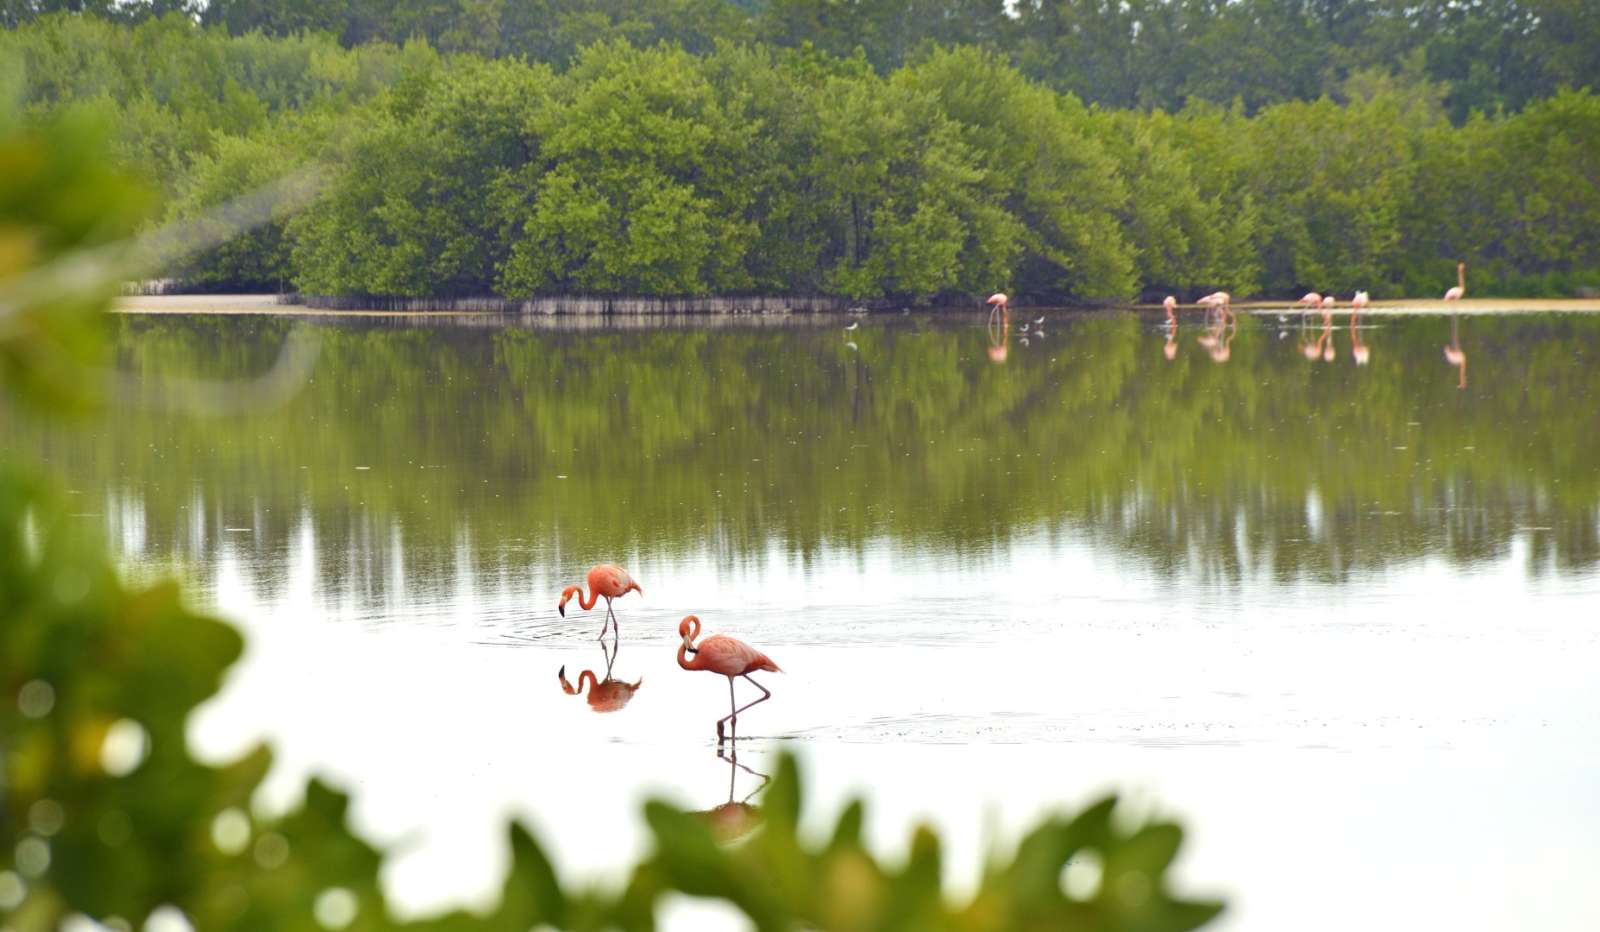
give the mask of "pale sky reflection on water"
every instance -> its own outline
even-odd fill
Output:
[[[898,852],[915,820],[931,819],[949,834],[949,878],[970,884],[989,838],[1013,838],[1033,814],[1115,787],[1184,820],[1193,834],[1179,875],[1197,891],[1225,893],[1235,904],[1223,929],[1356,928],[1381,913],[1384,927],[1576,928],[1600,903],[1587,880],[1600,865],[1590,767],[1600,744],[1592,726],[1600,695],[1592,674],[1600,649],[1592,626],[1575,623],[1600,592],[1600,575],[1529,578],[1522,546],[1469,574],[1431,560],[1356,588],[1309,582],[1269,592],[1247,613],[1233,595],[1188,593],[1070,536],[1020,540],[985,561],[924,561],[886,542],[797,564],[777,554],[743,571],[720,572],[714,560],[630,561],[649,597],[619,603],[624,635],[615,673],[644,683],[625,710],[600,716],[558,687],[556,668],[604,670],[590,612],[561,621],[551,609],[559,579],[482,576],[464,555],[439,578],[406,586],[404,614],[428,624],[375,624],[371,605],[319,589],[316,565],[343,556],[321,548],[305,522],[279,565],[258,566],[223,548],[211,596],[245,624],[250,647],[220,696],[197,717],[191,733],[204,756],[221,761],[267,739],[279,754],[262,802],[281,807],[312,773],[353,791],[355,823],[369,837],[401,846],[384,879],[398,906],[412,913],[494,898],[504,866],[503,821],[527,817],[573,875],[613,879],[646,848],[635,813],[642,797],[659,794],[699,809],[725,800],[728,766],[714,756],[711,723],[726,703],[722,680],[676,669],[673,630],[681,605],[767,649],[788,671],[766,679],[777,696],[749,715],[743,762],[759,770],[780,743],[805,755],[814,816],[831,817],[850,793],[867,793],[879,850]],[[687,903],[672,912],[675,928],[706,928],[729,918]],[[276,599],[257,598],[256,576],[283,574]]]

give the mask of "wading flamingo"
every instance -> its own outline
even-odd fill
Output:
[[[1322,296],[1315,292],[1308,292],[1294,304],[1297,307],[1304,307],[1312,309],[1320,307],[1322,303]]]
[[[1445,292],[1443,299],[1447,301],[1459,300],[1464,297],[1465,291],[1464,271],[1465,267],[1465,262],[1458,262],[1458,284]]]
[[[566,604],[575,595],[579,596],[579,605],[584,610],[591,610],[602,596],[607,603],[607,620],[603,625],[600,637],[602,641],[608,626],[614,630],[614,637],[620,638],[620,629],[612,610],[612,600],[623,596],[630,591],[637,591],[642,595],[642,589],[623,568],[614,564],[597,564],[588,571],[587,577],[588,593],[584,594],[580,586],[570,585],[564,588],[558,606],[559,613],[564,617]]]
[[[1008,296],[1002,292],[997,292],[988,297],[985,303],[990,306],[990,310],[991,316],[995,311],[1004,312],[1008,311]]]
[[[1178,302],[1174,296],[1169,295],[1163,301],[1163,306],[1169,320],[1175,320],[1175,313]]]
[[[679,623],[678,632],[682,641],[677,653],[677,664],[685,670],[703,670],[727,676],[730,692],[730,715],[718,720],[716,726],[719,745],[724,739],[724,722],[730,723],[729,733],[736,742],[737,714],[771,698],[771,692],[749,676],[756,671],[783,672],[769,657],[742,641],[723,635],[713,635],[696,645],[701,629],[700,621],[697,616],[688,615]],[[763,693],[762,697],[742,706],[735,706],[734,677],[744,677]]]
[[[587,701],[592,710],[598,713],[615,712],[625,707],[642,684],[642,677],[630,684],[613,678],[612,669],[616,652],[608,653],[602,641],[602,651],[606,661],[604,680],[598,679],[592,670],[585,670],[579,675],[577,685],[573,685],[566,679],[564,664],[558,672],[558,679],[564,692],[569,695],[579,695],[584,693],[586,679],[588,683]]]
[[[1321,302],[1321,306],[1324,311],[1328,311],[1334,308],[1336,301],[1335,296],[1330,293],[1323,296]]]
[[[1196,303],[1214,308],[1226,319],[1231,319],[1230,295],[1225,291],[1218,291],[1197,299]]]

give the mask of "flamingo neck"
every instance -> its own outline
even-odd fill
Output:
[[[1458,264],[1458,286],[1464,293],[1464,264]]]
[[[592,590],[585,595],[581,586],[569,585],[563,590],[561,604],[565,605],[574,595],[578,596],[580,607],[586,611],[592,609],[598,600],[598,591]]]
[[[579,675],[577,686],[577,694],[583,693],[585,678],[588,682],[591,695],[592,695],[597,685],[597,678],[592,670],[585,670]]]
[[[688,653],[694,642],[700,637],[701,627],[699,620],[695,615],[685,617],[685,622],[688,628],[687,638],[683,640],[677,652],[677,661],[679,666],[686,670],[693,670],[700,669],[699,659],[689,660]]]

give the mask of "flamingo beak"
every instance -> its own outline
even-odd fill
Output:
[[[558,611],[560,615],[564,618],[564,610],[565,602],[558,603]]]

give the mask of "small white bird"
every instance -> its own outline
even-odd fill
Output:
[[[848,349],[855,350],[859,349],[857,344],[853,341],[849,341],[845,344]]]
[[[853,331],[859,328],[859,321],[852,323],[843,329],[846,331]]]
[[[1042,324],[1046,318],[1042,316],[1033,321],[1033,324],[1038,325]]]
[[[1030,342],[1026,336],[1018,338],[1021,345],[1026,346],[1030,345]]]

